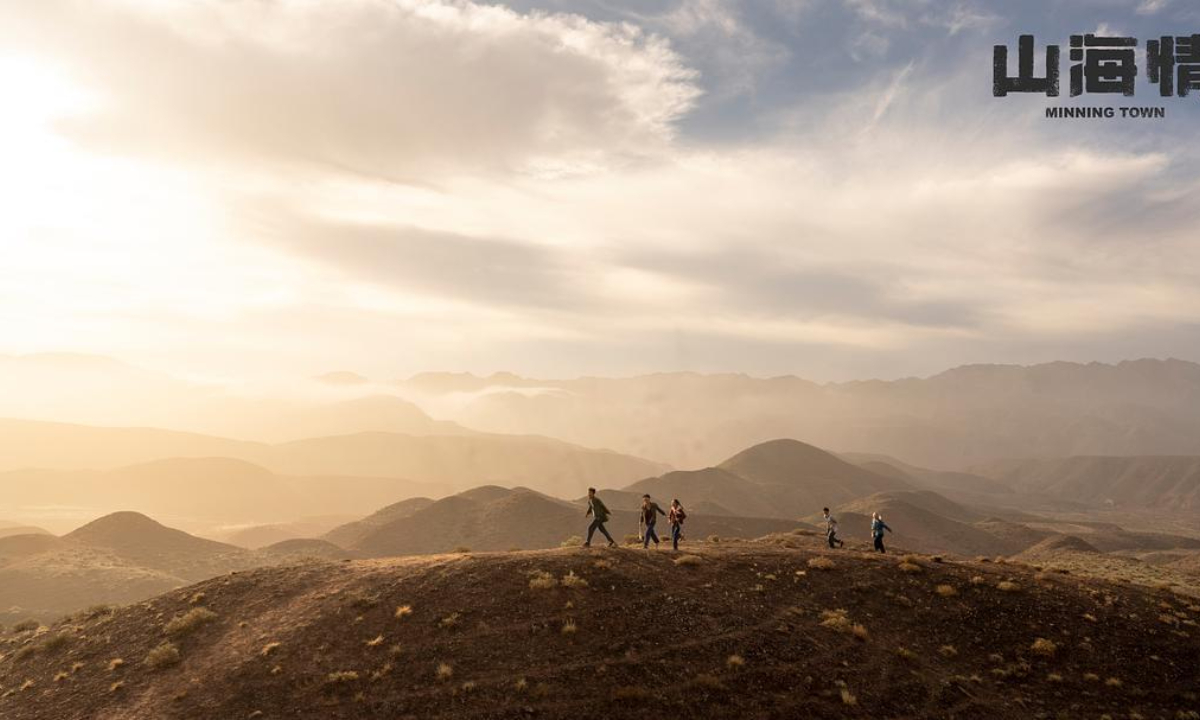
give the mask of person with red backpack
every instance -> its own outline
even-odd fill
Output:
[[[686,512],[678,499],[673,499],[668,512],[668,520],[671,530],[671,536],[673,549],[677,551],[679,542],[682,538],[682,525],[687,516]]]

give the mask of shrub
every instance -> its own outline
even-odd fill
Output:
[[[214,620],[218,617],[216,613],[203,607],[196,607],[184,614],[175,617],[164,626],[164,632],[170,636],[185,636],[192,633],[204,625]]]
[[[684,555],[674,560],[674,563],[679,566],[688,567],[693,567],[703,565],[704,561],[700,556],[692,555]]]
[[[412,607],[409,605],[401,605],[396,608],[394,615],[395,618],[400,619],[412,615],[413,611]]]
[[[1003,592],[1016,592],[1020,591],[1020,587],[1017,583],[1009,581],[1002,581],[996,585],[997,589]]]
[[[567,575],[563,576],[560,582],[563,587],[578,589],[586,588],[588,584],[587,580],[575,574],[574,571],[569,571]]]
[[[731,654],[726,661],[726,665],[729,669],[734,670],[738,669],[744,666],[745,662],[744,658],[737,654]]]
[[[453,668],[448,664],[444,663],[440,663],[435,672],[436,678],[440,681],[447,681],[453,677]]]
[[[178,664],[181,658],[180,651],[176,645],[167,641],[165,641],[147,653],[144,663],[151,669],[160,669],[172,666]]]
[[[34,631],[38,629],[41,625],[35,620],[31,619],[19,622],[12,627],[12,633],[17,634]]]
[[[63,634],[56,634],[49,638],[43,642],[43,648],[47,651],[54,652],[67,646],[73,640],[70,636]]]
[[[565,548],[581,547],[584,543],[584,539],[578,535],[571,535],[560,543],[560,547]]]
[[[809,568],[820,570],[828,570],[833,569],[836,565],[833,560],[822,556],[818,556],[808,560],[807,564]]]
[[[957,596],[958,594],[957,590],[952,586],[947,584],[941,584],[936,587],[936,591],[938,595],[947,598]]]
[[[530,589],[549,589],[558,586],[558,580],[549,572],[539,570],[532,573],[529,582]]]
[[[1053,658],[1057,650],[1057,646],[1053,641],[1039,637],[1032,643],[1030,650],[1035,654]]]

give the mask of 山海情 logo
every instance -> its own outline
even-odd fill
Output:
[[[1070,36],[1069,97],[1085,95],[1116,95],[1133,98],[1138,90],[1141,66],[1138,61],[1144,59],[1145,81],[1156,86],[1160,97],[1186,97],[1194,90],[1200,90],[1200,33],[1184,36],[1163,36],[1146,41],[1144,54],[1139,51],[1139,39],[1134,37],[1086,34]],[[995,45],[993,59],[993,96],[1002,98],[1014,93],[1034,93],[1052,97],[1060,96],[1060,46],[1051,44],[1044,47],[1044,70],[1039,74],[1034,70],[1038,52],[1033,35],[1020,35],[1017,44],[1016,75],[1010,74],[1008,45]],[[1047,118],[1108,117],[1161,118],[1167,113],[1164,106],[1144,106],[1110,105],[1087,107],[1057,105],[1045,108]]]

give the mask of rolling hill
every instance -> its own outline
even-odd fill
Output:
[[[1075,456],[1077,457],[998,461],[978,466],[973,471],[1022,490],[1034,490],[1076,502],[1120,508],[1154,508],[1176,512],[1200,512],[1200,456]]]
[[[72,617],[45,630],[5,635],[0,670],[0,715],[9,720],[112,720],[137,717],[345,719],[579,717],[643,718],[649,712],[693,718],[837,717],[1025,720],[1038,717],[1191,717],[1200,707],[1194,670],[1200,659],[1200,638],[1190,631],[1200,617],[1200,606],[1170,593],[1063,576],[1038,579],[1027,567],[917,560],[919,572],[902,572],[896,559],[754,543],[724,543],[699,547],[688,564],[676,564],[669,554],[622,550],[571,550],[446,556],[270,568],[212,580],[121,609]]]
[[[368,557],[380,557],[451,552],[457,548],[468,548],[473,551],[554,548],[571,538],[577,543],[586,530],[585,506],[553,498],[524,488],[508,489],[495,486],[485,486],[433,502],[409,504],[402,508],[386,508],[375,516],[330,532],[324,538],[347,540],[349,549]],[[753,537],[795,528],[799,522],[777,519],[691,515],[686,524],[686,535],[694,539],[714,535],[725,537]],[[637,512],[614,509],[608,529],[618,540],[638,530]],[[659,525],[660,536],[666,537],[664,522]]]

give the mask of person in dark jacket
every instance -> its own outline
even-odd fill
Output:
[[[686,512],[678,499],[674,499],[672,502],[668,512],[668,519],[671,529],[671,537],[674,550],[678,550],[678,546],[679,542],[682,538],[682,525],[687,516]]]
[[[883,540],[885,531],[892,532],[892,530],[883,520],[882,515],[873,512],[872,517],[871,528],[874,544],[874,549],[881,553],[886,553]]]
[[[641,509],[641,521],[643,542],[644,548],[648,549],[650,542],[652,539],[657,549],[660,541],[655,531],[655,526],[658,515],[667,515],[657,504],[653,502],[649,494],[644,494]]]
[[[828,507],[823,508],[823,516],[826,526],[827,541],[830,548],[844,547],[844,542],[837,537],[837,532],[838,524],[835,518],[833,518]]]
[[[605,527],[610,515],[609,510],[596,494],[596,488],[588,488],[588,507],[584,517],[592,516],[593,520],[588,528],[586,541],[582,547],[590,547],[593,536],[597,529],[607,538],[609,547],[615,547],[616,543]]]

